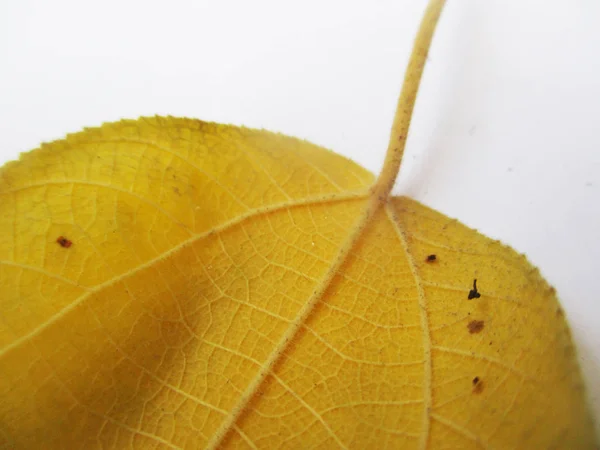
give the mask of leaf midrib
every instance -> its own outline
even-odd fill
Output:
[[[381,201],[370,190],[367,198],[367,204],[355,224],[350,230],[347,238],[338,251],[329,268],[323,275],[320,282],[315,287],[312,294],[299,311],[296,316],[282,336],[237,402],[207,445],[206,450],[216,450],[234,427],[237,421],[265,381],[268,375],[272,374],[275,366],[306,322],[337,274],[338,271],[345,262],[350,252],[359,240],[377,210],[381,205]],[[330,429],[326,422],[321,419],[322,423],[330,435],[340,447],[345,449],[346,447],[336,434]]]
[[[380,208],[384,209],[387,219],[391,222],[408,260],[418,293],[419,308],[421,315],[421,326],[423,330],[424,365],[423,430],[421,434],[420,445],[422,449],[427,448],[428,443],[431,418],[432,391],[431,356],[432,345],[424,292],[417,271],[415,263],[409,251],[404,231],[395,216],[389,198],[382,198],[370,191],[368,202],[363,211],[361,216],[350,231],[346,240],[340,247],[337,255],[308,300],[298,313],[264,363],[219,428],[206,448],[212,450],[216,450],[232,430],[238,428],[236,424],[238,420],[269,375],[274,375],[273,370],[299,331],[304,327],[312,312],[320,301],[347,259],[351,251],[359,241]],[[317,417],[330,435],[342,449],[347,448],[340,439],[320,416],[309,407],[308,409]]]

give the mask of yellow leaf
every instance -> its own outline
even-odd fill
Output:
[[[27,154],[0,169],[0,448],[313,448],[594,448],[593,428],[568,327],[553,290],[523,256],[410,199],[389,196],[398,169],[422,68],[441,3],[434,2],[427,14],[409,68],[384,170],[379,179],[350,161],[310,143],[272,133],[184,119],[154,117],[108,124],[72,135]]]

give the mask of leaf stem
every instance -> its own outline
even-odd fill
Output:
[[[374,197],[382,200],[387,199],[393,187],[400,168],[413,111],[422,75],[431,43],[445,0],[430,0],[423,17],[415,40],[403,83],[392,127],[384,164],[378,178],[371,189]]]

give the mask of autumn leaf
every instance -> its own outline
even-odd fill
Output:
[[[349,160],[304,141],[272,133],[187,119],[153,117],[102,125],[43,146],[0,168],[0,448],[334,448],[595,448],[594,430],[570,333],[554,290],[522,255],[408,198],[389,196],[398,172],[426,54],[443,2],[432,1],[417,38],[399,104],[384,168],[378,178]]]

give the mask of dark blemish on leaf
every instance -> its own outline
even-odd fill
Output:
[[[484,383],[483,382],[479,377],[475,377],[472,381],[474,387],[473,388],[473,393],[478,394],[482,392],[484,387]]]
[[[470,334],[474,334],[478,333],[482,331],[484,327],[484,321],[474,320],[473,320],[468,323],[467,327],[469,331]]]
[[[435,262],[437,258],[438,257],[434,254],[427,255],[426,262]]]
[[[63,236],[59,236],[56,241],[59,245],[64,248],[68,248],[72,246],[72,241],[68,240],[67,238]]]
[[[558,307],[556,310],[556,315],[557,317],[561,317],[564,316],[564,310],[562,308]]]
[[[480,294],[477,290],[477,286],[476,285],[477,279],[474,279],[473,284],[473,289],[470,290],[468,295],[468,299],[470,300],[474,298],[480,298],[481,295]]]
[[[180,196],[181,195],[180,191],[178,187],[174,187],[173,189],[174,193]]]

